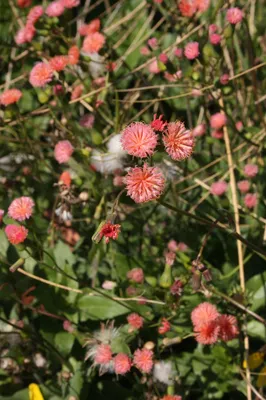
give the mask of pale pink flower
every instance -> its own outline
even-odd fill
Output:
[[[214,130],[211,132],[211,136],[214,138],[219,139],[223,139],[224,136],[223,131],[218,130]]]
[[[211,44],[216,45],[220,44],[222,38],[220,34],[214,33],[209,35],[209,39]]]
[[[10,243],[15,244],[19,244],[25,241],[26,238],[28,234],[28,230],[23,226],[21,226],[9,224],[9,225],[6,226],[5,231],[7,237]]]
[[[150,38],[147,42],[149,46],[153,49],[156,49],[158,45],[158,42],[156,38],[154,37],[152,38]]]
[[[33,68],[30,73],[29,81],[33,87],[42,87],[44,86],[52,80],[53,75],[53,71],[49,63],[39,62]]]
[[[147,56],[150,54],[150,51],[147,46],[145,46],[141,48],[140,51],[141,54]]]
[[[141,372],[146,373],[150,373],[152,369],[153,365],[153,351],[145,348],[141,349],[137,349],[134,353],[134,357],[133,360],[134,364]]]
[[[174,51],[174,55],[179,58],[182,58],[183,54],[183,49],[181,48],[176,48]]]
[[[226,14],[226,18],[228,22],[232,24],[236,24],[242,21],[243,17],[243,12],[239,8],[235,7],[228,9]]]
[[[85,114],[80,120],[79,122],[81,126],[85,128],[90,129],[92,128],[94,124],[95,118],[93,114]]]
[[[227,74],[223,74],[220,78],[220,83],[223,85],[227,85],[229,82],[229,75]]]
[[[257,195],[256,193],[252,194],[254,193],[247,193],[244,198],[244,202],[247,208],[254,208],[257,204]]]
[[[82,93],[84,88],[82,84],[75,86],[72,91],[71,96],[71,100],[74,100],[80,97]]]
[[[46,14],[50,17],[58,17],[62,15],[65,9],[65,8],[61,1],[59,0],[58,1],[54,1],[49,4],[46,9]]]
[[[159,60],[164,64],[166,64],[168,62],[168,58],[167,54],[163,53],[162,52],[159,56]]]
[[[180,0],[178,6],[180,11],[182,15],[183,16],[190,17],[194,15],[197,10],[196,3],[195,5],[195,0]]]
[[[5,211],[2,209],[0,209],[0,224],[3,220],[3,218]]]
[[[177,255],[173,252],[169,251],[170,252],[165,252],[164,257],[165,255],[165,263],[170,266],[172,266],[174,263],[176,256]]]
[[[98,32],[100,29],[100,18],[99,20],[98,18],[93,20],[88,24],[84,24],[79,27],[79,32],[81,36],[86,36],[93,33]]]
[[[147,156],[151,156],[154,152],[157,142],[158,138],[151,126],[140,122],[136,122],[131,124],[124,129],[122,133],[121,141],[123,149],[129,153],[130,155],[142,158],[146,158]]]
[[[70,8],[68,9],[73,8],[79,6],[80,2],[80,0],[60,0],[62,4],[63,4],[65,8]]]
[[[216,320],[216,322],[219,327],[219,338],[224,341],[228,341],[233,339],[237,337],[239,333],[237,322],[236,318],[235,317],[231,315],[226,315],[224,314],[219,316]]]
[[[158,331],[160,334],[164,334],[168,332],[171,328],[171,324],[170,323],[166,318],[162,318],[162,320],[160,326],[158,327]]]
[[[113,290],[117,285],[116,283],[112,281],[107,280],[103,282],[102,287],[103,289],[108,290]]]
[[[217,113],[213,115],[212,115],[210,119],[210,124],[212,128],[217,130],[221,129],[225,124],[226,126],[227,119],[225,114],[223,113]]]
[[[159,68],[157,60],[156,59],[152,61],[148,66],[149,72],[153,74],[157,74],[160,73],[160,68]]]
[[[250,177],[248,178],[252,178],[256,176],[258,172],[258,166],[254,164],[246,164],[244,168],[244,172],[245,176]]]
[[[206,132],[206,124],[202,123],[195,127],[192,131],[192,133],[194,137],[198,137],[203,136]]]
[[[144,273],[142,269],[143,268],[133,268],[132,270],[128,271],[127,276],[128,279],[134,282],[139,283],[143,283],[144,279]]]
[[[73,333],[75,329],[74,328],[70,321],[68,320],[64,320],[63,323],[63,329],[68,332],[71,333]]]
[[[55,159],[61,164],[62,163],[68,162],[74,150],[74,149],[71,143],[67,140],[63,140],[58,142],[55,147],[54,152]]]
[[[53,71],[55,71],[59,72],[63,70],[64,70],[68,63],[68,57],[63,55],[58,55],[60,56],[55,56],[49,60],[49,63]]]
[[[169,241],[167,245],[167,246],[169,250],[169,251],[174,252],[176,252],[178,249],[178,245],[176,241],[172,239],[172,240]]]
[[[132,363],[130,359],[126,354],[122,353],[118,353],[114,358],[113,360],[114,362],[114,370],[116,374],[124,375],[125,374],[130,371]]]
[[[94,358],[94,364],[102,365],[107,364],[112,360],[112,351],[110,345],[101,343],[97,348]]]
[[[194,0],[195,2],[196,7],[199,12],[203,12],[207,10],[208,9],[210,4],[210,0]]]
[[[142,317],[138,314],[137,313],[133,313],[129,315],[128,315],[127,319],[128,323],[131,327],[135,329],[139,329],[143,327],[144,321]]]
[[[11,104],[15,103],[19,101],[22,95],[22,93],[20,90],[13,88],[15,89],[8,89],[3,92],[0,96],[0,104],[7,106]]]
[[[240,133],[243,129],[243,122],[241,121],[237,121],[235,125],[236,128]]]
[[[30,197],[23,196],[14,200],[13,200],[8,209],[8,216],[18,221],[23,221],[30,218],[33,212],[34,202]]]
[[[71,47],[68,52],[68,61],[70,65],[74,65],[78,64],[80,53],[79,48],[75,45]]]
[[[184,54],[187,59],[192,60],[198,57],[200,53],[199,50],[199,43],[197,42],[189,42],[185,47],[185,49]]]
[[[194,328],[197,330],[201,329],[205,324],[211,321],[213,321],[220,315],[216,307],[212,304],[207,302],[203,302],[193,309],[193,310],[191,314],[191,318]]]
[[[164,77],[167,81],[171,82],[175,82],[177,79],[176,74],[172,74],[166,71],[164,73]]]
[[[83,44],[82,50],[85,52],[90,53],[97,53],[101,50],[105,43],[105,38],[102,34],[98,32],[95,32],[85,37]]]
[[[250,187],[250,182],[247,180],[242,180],[243,181],[239,181],[237,184],[238,188],[239,189],[241,193],[245,193],[249,191]]]
[[[36,31],[33,25],[31,25],[27,24],[25,27],[20,29],[17,33],[15,37],[15,41],[17,45],[23,44],[27,42],[31,42],[36,32]]]
[[[228,185],[225,181],[217,181],[212,184],[210,190],[213,195],[220,196],[224,194],[226,192]]]
[[[186,244],[183,242],[179,242],[178,245],[178,251],[185,252],[188,248],[187,244]]]
[[[116,175],[118,176],[114,176],[113,181],[113,185],[117,187],[125,186],[124,185],[124,177],[122,176]]]
[[[167,152],[172,159],[180,161],[185,159],[191,156],[193,150],[194,144],[194,139],[190,130],[187,130],[182,122],[178,121],[176,122],[172,122],[168,124],[163,136],[163,142]]]
[[[34,6],[30,11],[27,17],[27,24],[31,24],[34,25],[44,13],[44,10],[42,6]]]
[[[163,175],[159,168],[155,167],[150,167],[145,163],[143,167],[139,167],[131,168],[130,170],[124,179],[126,186],[127,190],[127,194],[137,203],[141,203],[146,202],[157,199],[162,193],[164,189],[165,185],[165,180]]]

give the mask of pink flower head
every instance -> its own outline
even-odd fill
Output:
[[[31,42],[36,32],[36,31],[33,25],[27,24],[25,27],[20,29],[17,33],[15,37],[15,41],[17,45],[23,44],[27,42]]]
[[[117,187],[125,186],[124,185],[124,177],[122,176],[116,175],[118,176],[114,176],[113,181],[113,185]]]
[[[164,254],[165,258],[165,263],[170,266],[172,266],[175,260],[176,256],[176,254],[175,253],[170,251],[171,252],[167,252]]]
[[[80,26],[79,31],[80,35],[82,36],[86,36],[93,33],[98,32],[100,29],[100,18],[99,20],[98,18],[93,20],[88,24],[84,24]]]
[[[209,39],[211,44],[216,45],[220,44],[222,38],[220,34],[214,33],[209,35]]]
[[[105,243],[109,244],[110,239],[116,240],[118,238],[120,231],[120,227],[122,227],[118,224],[112,224],[112,223],[108,221],[102,227],[100,231],[100,241],[104,236],[105,240]]]
[[[217,113],[213,115],[212,115],[210,119],[210,124],[212,128],[217,130],[221,129],[225,124],[226,126],[227,119],[225,114],[223,113]]]
[[[147,42],[149,46],[153,49],[156,49],[158,45],[158,42],[156,38],[154,37],[152,38],[150,38]]]
[[[176,48],[174,52],[174,55],[179,58],[182,58],[183,54],[183,49],[181,48]]]
[[[248,178],[252,178],[256,176],[258,172],[258,166],[254,164],[246,164],[244,168],[244,172],[245,176],[250,177]]]
[[[102,283],[102,288],[106,290],[112,290],[117,286],[116,282],[107,280]]]
[[[74,149],[71,143],[67,140],[63,140],[58,142],[55,147],[54,152],[55,159],[61,164],[62,163],[68,162],[74,150]]]
[[[150,124],[150,125],[154,130],[162,132],[164,129],[166,125],[167,127],[167,122],[164,122],[162,121],[163,115],[160,115],[158,119],[156,114],[154,114],[153,120]]]
[[[257,204],[257,194],[255,193],[256,194],[250,193],[248,193],[245,195],[244,202],[247,208],[254,208]]]
[[[192,134],[194,137],[198,137],[203,136],[206,132],[206,124],[202,123],[197,126],[192,130]]]
[[[197,9],[199,12],[203,12],[207,10],[208,9],[210,4],[210,0],[195,0],[195,4]]]
[[[158,329],[159,334],[164,334],[168,332],[171,328],[171,324],[170,323],[166,318],[162,318],[161,324],[160,325]]]
[[[157,136],[154,131],[149,125],[140,122],[136,122],[131,124],[124,129],[122,133],[121,141],[123,149],[133,156],[144,158],[152,155],[157,144]]]
[[[79,122],[81,126],[85,128],[90,129],[92,128],[94,124],[95,118],[93,114],[85,114],[80,120]]]
[[[183,242],[179,242],[178,245],[178,251],[185,252],[188,248],[188,246]]]
[[[228,341],[233,339],[238,336],[239,332],[237,324],[237,321],[235,317],[231,315],[221,315],[217,318],[216,323],[218,324],[219,328],[219,338],[224,341]]]
[[[106,344],[100,344],[97,348],[96,353],[94,357],[94,363],[100,365],[108,364],[112,359],[112,351],[110,345]]]
[[[68,61],[69,61],[67,56],[63,56],[59,55],[61,56],[56,56],[50,59],[49,62],[50,65],[53,71],[55,71],[59,72],[63,70],[64,70],[68,63]]]
[[[144,279],[144,273],[142,269],[143,268],[134,268],[127,273],[127,278],[132,281],[136,283],[143,283]]]
[[[195,2],[195,0],[180,0],[178,6],[180,11],[182,15],[183,16],[187,17],[191,17],[196,13],[197,9]]]
[[[13,200],[8,209],[8,216],[18,221],[23,221],[30,218],[33,212],[34,202],[30,197],[23,196],[14,200]]]
[[[141,372],[146,373],[150,373],[152,369],[153,365],[153,351],[145,348],[141,349],[137,349],[134,353],[133,363]]]
[[[193,97],[198,97],[202,96],[202,91],[199,89],[194,88],[193,90],[192,88],[191,95]]]
[[[71,184],[71,176],[69,172],[67,171],[65,171],[60,175],[59,182],[61,182],[66,186],[69,188],[70,188]]]
[[[30,6],[32,2],[32,0],[17,0],[17,6],[21,8],[25,8]]]
[[[59,0],[57,1],[52,1],[48,6],[46,9],[46,14],[50,17],[58,17],[62,15],[65,9],[65,8],[61,1]]]
[[[191,319],[194,326],[195,330],[199,330],[207,323],[211,321],[213,321],[220,315],[218,312],[217,308],[212,304],[207,302],[204,302],[200,304],[195,308],[194,309],[191,314]]]
[[[153,74],[157,74],[161,72],[161,71],[158,64],[158,63],[156,59],[152,61],[148,66],[149,72]]]
[[[243,122],[241,121],[237,121],[235,125],[236,128],[240,133],[243,129]]]
[[[150,51],[147,46],[145,46],[141,48],[140,51],[141,54],[146,56],[150,54]]]
[[[195,336],[196,341],[201,344],[211,344],[216,343],[219,337],[219,335],[220,329],[215,320],[211,320],[202,325],[200,329],[195,328],[196,333]]]
[[[228,185],[225,181],[217,181],[212,184],[210,190],[213,195],[220,196],[224,194],[226,192]]]
[[[183,286],[184,286],[181,280],[177,279],[173,284],[170,289],[171,294],[175,296],[180,297],[182,295],[183,291]]]
[[[130,371],[131,367],[132,364],[130,359],[126,354],[122,353],[118,353],[114,358],[114,369],[115,373],[119,375],[123,375]]]
[[[49,63],[39,62],[33,68],[30,73],[29,81],[33,87],[42,87],[44,86],[52,80],[53,72],[53,70]]]
[[[239,189],[241,193],[245,193],[249,191],[250,187],[250,182],[247,180],[242,180],[243,181],[239,181],[237,184],[238,188]]]
[[[57,84],[53,86],[53,93],[57,96],[58,96],[64,93],[64,89],[62,85],[61,84]]]
[[[19,101],[22,95],[22,93],[20,90],[13,88],[15,89],[9,89],[4,91],[0,96],[0,104],[7,106],[11,104],[15,103]]]
[[[166,64],[168,62],[168,58],[167,54],[163,53],[162,52],[159,56],[159,60],[164,64]]]
[[[6,226],[5,231],[7,237],[10,243],[14,244],[19,244],[25,241],[26,238],[28,234],[28,230],[23,226],[13,225],[11,224]]]
[[[209,35],[217,32],[218,28],[219,27],[215,24],[211,24],[208,29]]]
[[[236,24],[242,21],[243,17],[243,12],[239,8],[235,7],[228,9],[226,14],[226,18],[228,22],[235,25]]]
[[[127,194],[137,203],[141,203],[146,202],[157,199],[163,191],[165,186],[165,180],[163,175],[159,168],[155,167],[150,167],[145,163],[143,167],[139,167],[131,168],[130,170],[124,179],[126,186],[127,190]]]
[[[68,61],[70,65],[74,65],[78,64],[79,59],[80,55],[80,52],[78,47],[77,46],[73,46],[69,49],[68,54]]]
[[[172,239],[172,240],[169,241],[167,245],[169,251],[174,252],[176,252],[178,249],[178,245],[176,241]]]
[[[80,84],[73,88],[73,90],[71,94],[71,100],[74,100],[80,97],[82,93],[84,88],[82,84]]]
[[[85,37],[87,38],[84,39],[82,50],[85,52],[90,53],[97,53],[101,50],[105,43],[105,38],[102,33],[96,32],[95,32]]]
[[[197,42],[190,42],[185,46],[185,49],[184,53],[186,58],[190,60],[192,60],[198,57],[200,53],[199,50],[199,43]]]
[[[75,332],[74,331],[74,328],[69,320],[64,320],[63,323],[63,329],[68,332],[71,333]]]
[[[143,327],[144,320],[143,319],[140,315],[136,313],[131,313],[133,314],[128,315],[127,319],[128,323],[131,327],[135,329],[139,329]]]
[[[214,138],[219,139],[223,139],[224,136],[223,131],[218,130],[214,130],[211,132],[211,136]]]
[[[167,152],[172,159],[179,161],[183,160],[189,157],[192,153],[194,145],[194,140],[192,134],[190,130],[186,130],[185,126],[182,122],[178,121],[176,122],[172,122],[168,124],[163,136],[163,142]]]
[[[5,211],[2,209],[0,209],[0,224],[3,220],[3,218]]]
[[[64,6],[64,7],[69,9],[79,6],[80,2],[80,0],[60,0],[61,2]]]
[[[229,82],[229,75],[227,74],[223,74],[220,78],[220,83],[223,85],[227,85]]]
[[[30,11],[27,17],[27,24],[31,24],[34,25],[44,13],[44,10],[42,6],[34,6]]]

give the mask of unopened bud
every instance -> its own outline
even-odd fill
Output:
[[[166,264],[165,267],[164,271],[159,280],[159,283],[160,287],[165,288],[170,288],[173,283],[172,274],[172,269],[170,265]]]
[[[151,341],[149,341],[144,344],[144,348],[149,350],[153,350],[155,346],[155,343]]]

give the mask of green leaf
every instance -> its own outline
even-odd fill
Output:
[[[73,346],[75,338],[73,335],[67,332],[60,332],[56,334],[55,338],[55,342],[56,346],[61,353],[63,353],[63,355],[68,355],[70,352]]]
[[[1,230],[0,233],[0,254],[5,257],[6,255],[7,250],[9,246],[9,243],[3,230]]]
[[[80,310],[83,311],[83,317],[87,319],[98,320],[110,319],[115,317],[121,315],[125,314],[129,312],[128,308],[127,308],[113,300],[100,296],[92,296],[87,294],[82,296],[78,299],[77,305]]]
[[[264,341],[265,341],[266,337],[266,327],[261,323],[257,321],[253,320],[254,321],[250,321],[247,325],[247,331],[249,336],[258,338]]]
[[[75,258],[70,250],[68,245],[67,245],[61,241],[59,241],[56,245],[54,249],[54,255],[57,263],[60,267],[64,269],[66,263],[73,265],[75,261]]]
[[[252,298],[252,303],[251,308],[254,312],[255,311],[264,306],[265,308],[266,302],[266,296],[265,298],[266,290],[266,273],[262,273],[264,274],[259,274],[254,276],[250,279],[248,280],[247,285],[247,289],[251,291],[254,291]]]

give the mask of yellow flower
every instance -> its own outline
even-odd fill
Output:
[[[257,380],[257,385],[258,387],[262,387],[266,385],[266,367],[263,367],[262,370],[261,370]]]
[[[251,370],[258,368],[263,362],[264,360],[264,354],[260,352],[256,352],[250,355],[249,354],[248,361],[248,365]],[[247,367],[247,363],[245,359],[243,362],[243,368],[245,368]]]
[[[42,394],[38,385],[34,383],[33,383],[29,385],[29,400],[44,400]]]

